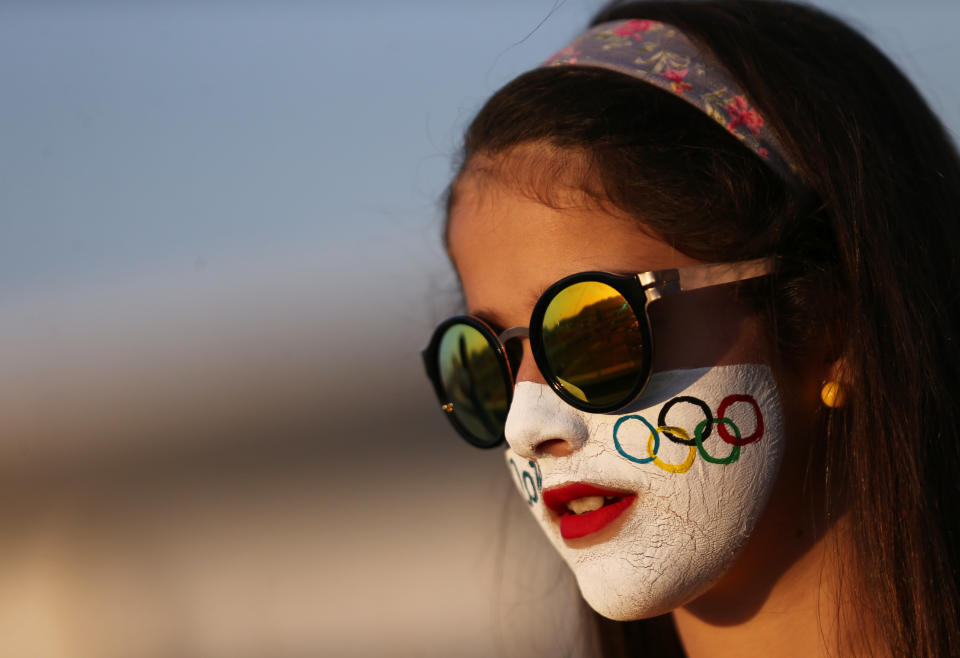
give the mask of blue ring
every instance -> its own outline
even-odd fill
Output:
[[[645,424],[654,438],[654,444],[653,455],[656,455],[659,449],[659,434],[656,429],[646,419],[639,415],[633,414],[619,418],[615,425],[613,432],[613,438],[616,449],[621,456],[634,463],[643,464],[651,463],[654,458],[653,456],[640,459],[628,454],[622,447],[618,438],[618,431],[621,425],[628,420],[633,419],[639,420]]]

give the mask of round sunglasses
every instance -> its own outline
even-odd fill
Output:
[[[762,258],[749,261],[700,265],[624,275],[590,271],[569,276],[551,285],[535,303],[528,327],[513,327],[499,333],[482,320],[469,314],[452,317],[439,324],[422,356],[442,408],[455,428],[469,443],[482,448],[492,448],[504,441],[504,428],[513,393],[514,377],[523,350],[516,338],[528,338],[536,364],[549,385],[565,402],[578,409],[601,414],[619,409],[633,402],[644,391],[651,374],[653,343],[647,306],[668,295],[770,275],[775,258]]]

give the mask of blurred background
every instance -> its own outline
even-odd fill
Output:
[[[439,243],[441,197],[464,124],[494,90],[565,44],[601,4],[595,0],[228,1],[0,1],[0,574],[0,658],[588,655],[573,586],[511,490],[500,454],[471,450],[447,428],[421,372],[419,353],[436,321],[456,310],[459,294]],[[954,0],[817,2],[854,22],[905,68],[956,136],[960,133],[960,84],[958,80],[960,5]]]

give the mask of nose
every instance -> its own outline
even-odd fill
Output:
[[[548,385],[534,381],[518,381],[515,387],[513,398],[505,425],[505,436],[512,450],[523,458],[536,459],[547,455],[556,456],[565,456],[573,453],[586,442],[588,435],[587,425],[581,412],[562,401]]]
[[[514,346],[517,362],[513,364],[515,369],[514,378],[515,382],[534,382],[546,385],[547,383],[535,361],[530,344],[529,339],[517,337],[515,339]]]

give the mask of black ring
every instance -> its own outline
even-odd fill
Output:
[[[704,414],[707,421],[704,431],[701,437],[701,442],[706,440],[710,436],[713,429],[714,421],[711,410],[707,404],[702,400],[691,396],[681,396],[669,400],[661,409],[658,416],[658,427],[669,427],[666,421],[666,416],[668,412],[676,403],[685,402],[698,406]],[[672,432],[660,430],[668,439],[676,443],[688,446],[696,446],[696,440],[693,438],[686,440],[675,436]]]

